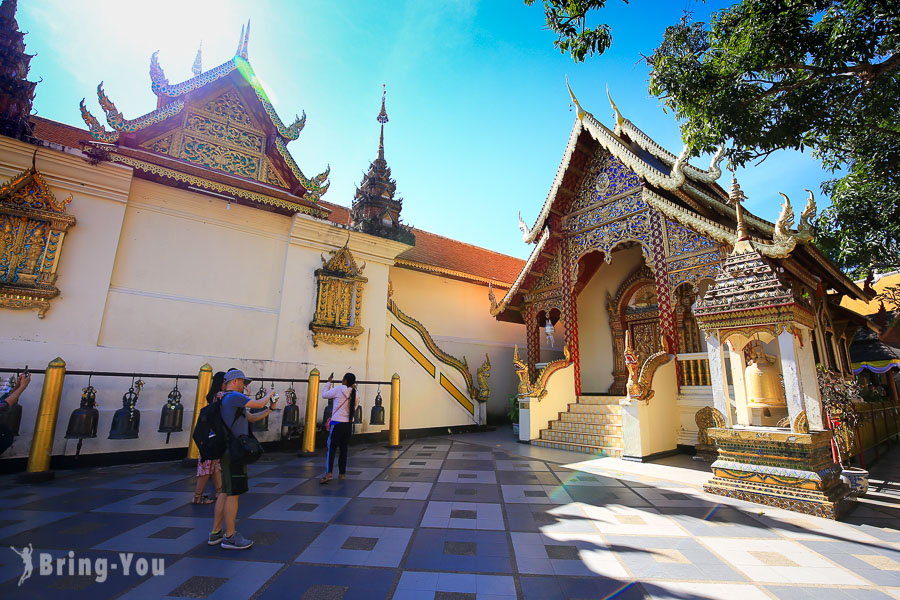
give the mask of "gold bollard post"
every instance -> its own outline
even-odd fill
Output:
[[[189,444],[187,456],[181,463],[186,467],[195,466],[199,456],[199,450],[192,436],[199,417],[199,413],[208,394],[211,386],[212,378],[212,368],[207,362],[201,368],[198,374],[197,384],[192,421],[189,438]]]
[[[309,373],[308,384],[306,412],[301,451],[297,454],[300,456],[316,456],[315,439],[317,415],[317,408],[319,393],[320,372],[315,368]]]
[[[400,376],[396,373],[392,376],[391,385],[390,424],[389,431],[389,444],[386,448],[393,449],[398,449],[402,447],[399,442],[400,410]]]
[[[21,474],[18,479],[22,482],[36,482],[53,480],[55,474],[50,469],[52,449],[65,375],[66,363],[62,358],[58,357],[49,363],[44,376],[43,386],[32,441],[26,472]]]

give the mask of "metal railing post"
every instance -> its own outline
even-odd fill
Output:
[[[66,363],[62,358],[58,357],[49,363],[44,376],[42,392],[34,429],[29,457],[27,464],[26,472],[20,475],[19,480],[25,482],[47,481],[54,478],[54,472],[50,470],[50,464],[53,444],[61,397],[66,371]]]
[[[304,426],[302,444],[300,456],[312,456],[316,455],[315,448],[315,438],[317,415],[317,408],[319,393],[320,372],[314,368],[309,374],[307,395],[306,418]]]
[[[202,407],[202,403],[208,395],[211,386],[212,378],[212,367],[207,363],[200,368],[198,377],[191,428],[190,426],[189,446],[186,460],[192,462],[199,459],[199,450],[192,436],[198,420],[200,411]]]
[[[389,443],[388,448],[393,449],[397,449],[401,448],[399,441],[400,411],[400,376],[396,373],[392,376],[391,383],[391,397],[390,414]]]

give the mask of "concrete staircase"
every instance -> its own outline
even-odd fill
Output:
[[[550,448],[575,451],[601,456],[622,457],[623,447],[620,401],[623,397],[599,395],[581,395],[575,403],[568,404],[568,411],[559,413],[559,419],[549,423],[549,428],[541,430],[540,438],[532,441],[532,445]]]

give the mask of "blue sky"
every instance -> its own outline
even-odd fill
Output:
[[[19,3],[18,20],[30,53],[38,53],[32,63],[31,80],[41,79],[34,106],[40,116],[83,127],[77,105],[83,96],[94,115],[100,114],[95,91],[99,81],[126,118],[135,118],[156,108],[148,76],[149,57],[155,50],[170,82],[187,80],[198,45],[203,42],[204,70],[218,65],[233,56],[242,24],[251,19],[249,59],[284,122],[305,109],[308,121],[299,139],[288,146],[308,177],[332,166],[327,201],[347,205],[377,149],[381,84],[387,84],[386,156],[404,201],[403,219],[418,228],[524,258],[531,248],[522,243],[516,216],[519,210],[530,225],[543,203],[561,159],[574,118],[563,78],[567,75],[582,105],[610,127],[614,121],[605,94],[607,83],[622,113],[676,155],[682,147],[677,123],[647,91],[648,70],[640,58],[654,50],[668,24],[676,22],[685,8],[704,20],[724,2],[610,0],[601,17],[612,26],[613,46],[602,56],[578,65],[553,47],[554,35],[546,30],[540,2],[529,8],[520,0],[299,1],[279,0],[234,1],[37,0]],[[798,204],[828,176],[808,154],[784,152],[738,174],[750,210],[772,221],[778,216],[781,190]],[[694,164],[705,169],[709,159],[695,159]],[[827,203],[818,195],[820,209]]]

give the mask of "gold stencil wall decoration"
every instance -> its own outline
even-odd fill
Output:
[[[66,232],[76,221],[74,216],[66,214],[66,207],[73,200],[71,196],[62,201],[56,198],[39,172],[33,166],[0,186],[0,308],[23,309],[38,308],[38,317],[43,318],[50,307],[50,300],[60,294],[55,285],[58,265]]]
[[[349,345],[353,351],[357,349],[359,336],[365,331],[360,319],[363,291],[367,279],[361,275],[366,265],[358,266],[349,248],[345,244],[343,248],[331,252],[329,260],[322,257],[323,267],[315,271],[317,282],[317,296],[314,318],[309,327],[313,333],[313,346],[317,347],[320,342],[341,345]]]

